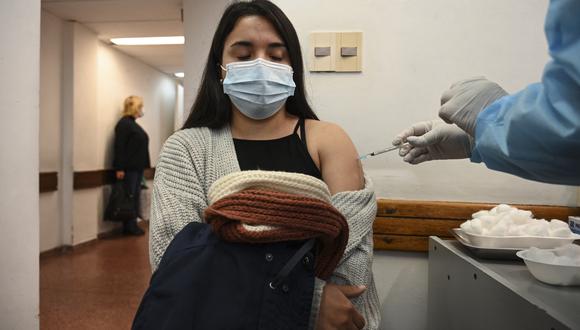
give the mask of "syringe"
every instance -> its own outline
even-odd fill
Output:
[[[408,145],[407,143],[401,145],[389,147],[381,150],[376,151],[363,155],[362,154],[359,158],[359,160],[367,159],[365,158],[378,155],[392,151],[397,150]]]

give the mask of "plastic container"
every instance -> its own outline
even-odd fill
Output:
[[[527,254],[528,250],[524,250],[516,253],[517,256],[523,259],[528,269],[533,276],[540,281],[551,285],[570,286],[575,286],[580,285],[580,266],[574,266],[549,264],[540,262],[527,258]]]
[[[471,244],[469,242],[466,238],[463,237],[463,230],[459,228],[455,228],[450,231],[458,241],[458,242],[464,246],[474,255],[479,258],[485,259],[500,260],[519,260],[521,259],[515,254],[523,249],[511,248],[492,248],[478,247]]]
[[[568,221],[570,229],[573,233],[580,234],[580,217],[576,216],[569,216]]]
[[[580,235],[574,234],[568,238],[554,237],[526,236],[487,236],[471,234],[464,231],[461,232],[462,236],[469,241],[469,243],[477,247],[484,248],[511,248],[526,249],[531,247],[535,247],[543,249],[550,249],[569,244],[576,240],[580,240]]]

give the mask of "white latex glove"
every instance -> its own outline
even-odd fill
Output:
[[[450,88],[442,94],[441,101],[442,106],[439,111],[439,116],[446,122],[451,124],[454,123],[474,138],[476,121],[477,117],[482,110],[500,98],[509,94],[497,84],[482,77],[476,77],[469,79],[460,81],[453,84]]]
[[[439,159],[455,159],[470,158],[473,145],[471,137],[465,132],[454,124],[447,124],[440,120],[433,120],[431,121],[419,122],[397,135],[392,144],[396,146],[408,142],[408,146],[404,146],[399,149],[399,154],[405,162],[412,164],[418,164],[427,161]]]

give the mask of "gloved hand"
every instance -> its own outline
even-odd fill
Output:
[[[450,88],[442,94],[441,101],[442,106],[439,111],[439,116],[446,122],[451,124],[454,123],[474,138],[476,121],[478,114],[489,105],[498,99],[509,94],[497,84],[482,77],[476,77],[469,79],[460,81],[453,84]]]
[[[392,144],[396,146],[408,142],[408,145],[403,145],[399,150],[399,154],[405,162],[413,164],[418,164],[426,161],[440,159],[461,159],[470,157],[473,144],[473,139],[465,132],[454,124],[447,124],[440,120],[433,120],[431,121],[419,122],[397,135]]]

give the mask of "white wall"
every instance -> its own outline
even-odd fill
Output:
[[[103,136],[102,129],[99,124],[100,115],[97,105],[101,96],[98,86],[98,81],[100,73],[98,69],[98,50],[99,42],[95,33],[86,27],[78,23],[72,24],[73,32],[73,49],[74,53],[73,68],[73,84],[74,88],[73,103],[73,171],[86,171],[102,169],[99,163],[100,157],[98,147]],[[87,190],[73,192],[73,227],[72,244],[76,245],[96,238],[98,231],[98,220],[93,215],[97,212],[98,200]]]
[[[39,145],[40,149],[39,164],[41,172],[59,172],[61,164],[61,141],[60,136],[61,128],[62,86],[59,82],[62,78],[62,60],[63,54],[62,43],[63,25],[61,20],[45,11],[41,11],[41,27],[40,84],[40,132]],[[60,191],[40,193],[40,250],[45,251],[61,245],[61,236]]]
[[[226,0],[214,0],[210,1],[198,0],[183,0],[184,16],[184,32],[185,36],[184,57],[185,72],[184,83],[184,94],[185,118],[187,118],[197,92],[210,49],[212,38],[220,18],[225,8],[230,1]]]
[[[177,97],[175,113],[174,124],[174,130],[178,130],[182,127],[187,115],[186,111],[184,107],[184,89],[182,84],[178,84],[177,89]]]
[[[40,90],[40,120],[43,124],[40,127],[40,172],[57,172],[60,166],[60,110],[62,105],[61,100],[61,84],[53,82],[62,80],[62,41],[63,27],[62,20],[46,11],[42,10],[41,17],[41,29],[40,82],[42,87]]]
[[[0,229],[0,329],[38,329],[39,297],[39,264],[38,260],[39,210],[38,178],[39,146],[39,94],[40,0],[5,0],[0,3],[0,42],[3,46],[0,57],[0,150],[3,156],[0,165]]]
[[[108,194],[108,187],[72,191],[72,172],[77,171],[89,171],[112,167],[112,144],[115,125],[120,118],[124,99],[130,95],[143,96],[146,115],[137,122],[148,132],[150,140],[149,148],[153,167],[154,166],[163,142],[173,132],[178,83],[173,78],[99,41],[95,33],[79,23],[65,22],[49,13],[43,11],[42,42],[42,78],[41,83],[42,113],[47,120],[41,120],[41,167],[46,171],[59,171],[59,192],[42,194],[41,203],[41,252],[65,244],[76,245],[96,238],[99,233],[113,229],[113,224],[103,222],[103,212]]]

